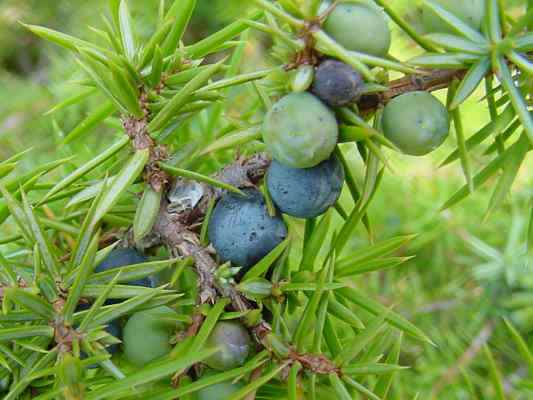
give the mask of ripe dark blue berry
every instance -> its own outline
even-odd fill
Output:
[[[354,102],[360,97],[363,82],[361,75],[354,70],[351,66],[340,61],[330,59],[321,63],[316,71],[314,81],[311,90],[317,97],[330,106],[335,107],[340,107]]]
[[[100,264],[96,266],[95,271],[96,273],[105,271],[116,268],[137,264],[147,262],[147,258],[136,250],[131,248],[114,249]],[[128,282],[128,285],[152,287],[152,281],[147,277],[144,278]]]
[[[300,218],[313,218],[324,213],[329,208],[335,204],[342,190],[344,179],[344,168],[335,155],[330,158],[315,167],[305,169],[289,168],[274,160],[267,173],[267,186],[272,200],[283,213]]]
[[[269,215],[265,201],[261,193],[257,189],[245,190],[246,196],[229,193],[223,196],[217,204],[209,221],[208,236],[219,256],[224,261],[231,261],[235,266],[244,267],[249,267],[254,265],[284,240],[287,234],[287,228],[281,217],[277,215],[273,217]]]
[[[220,348],[220,350],[205,360],[205,364],[214,369],[224,371],[232,369],[243,365],[250,352],[251,342],[249,334],[245,327],[237,322],[227,321],[217,322],[217,324],[210,335],[207,342],[207,347]]]

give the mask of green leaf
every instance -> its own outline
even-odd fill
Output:
[[[359,354],[377,335],[382,333],[383,329],[386,327],[385,323],[389,310],[387,312],[381,313],[372,320],[369,323],[366,328],[356,335],[353,339],[346,343],[346,347],[339,360],[343,365],[352,362]]]
[[[58,353],[56,349],[54,349],[43,355],[33,359],[33,364],[25,373],[23,377],[14,384],[9,392],[2,400],[16,400],[20,399],[20,394],[31,384],[34,379],[34,374],[39,371],[41,371],[50,366],[54,362],[56,358]]]
[[[8,175],[16,168],[17,164],[15,163],[4,163],[0,164],[0,179],[3,178]]]
[[[153,58],[156,46],[160,46],[174,25],[174,20],[168,20],[159,26],[157,30],[151,37],[148,42],[143,49],[140,56],[139,69],[146,67],[147,65]]]
[[[241,281],[236,287],[236,289],[249,299],[254,300],[260,300],[271,296],[272,294],[273,284],[268,280],[264,278],[253,278]]]
[[[190,347],[187,350],[188,353],[193,354],[198,351],[205,346],[208,338],[215,326],[224,310],[225,306],[227,305],[228,301],[227,299],[221,299],[210,309],[200,329],[194,338],[194,340]]]
[[[503,166],[503,173],[497,184],[488,206],[487,215],[489,214],[499,207],[507,195],[509,193],[514,182],[530,148],[530,143],[526,135],[524,133],[518,141],[509,151],[509,153]]]
[[[379,303],[363,295],[357,290],[353,288],[342,288],[336,292],[352,303],[364,309],[370,313],[376,315],[380,315],[387,314],[386,319],[389,323],[413,337],[424,342],[426,342],[433,345],[433,343],[422,330],[421,330],[401,316],[391,311]]]
[[[34,313],[42,318],[47,321],[52,321],[54,314],[54,310],[52,306],[37,295],[29,292],[25,290],[17,288],[4,288],[4,298],[8,299],[13,302],[22,307]]]
[[[293,341],[295,344],[298,351],[301,352],[304,350],[305,342],[309,334],[309,330],[318,310],[322,298],[328,295],[327,289],[324,288],[325,284],[330,283],[330,279],[335,261],[335,251],[333,250],[325,265],[321,271],[317,283],[317,289],[313,292],[311,297],[307,303],[304,310],[301,314],[297,327],[293,335]]]
[[[513,152],[517,145],[516,144],[505,150],[505,152],[499,155],[492,161],[481,171],[473,178],[474,186],[476,190],[496,174],[505,163],[509,154]],[[453,206],[463,200],[468,196],[470,192],[468,187],[469,186],[465,185],[450,198],[441,208],[443,210],[447,209]]]
[[[531,199],[530,203],[531,215],[529,218],[529,226],[526,245],[527,250],[530,251],[533,249],[533,199]]]
[[[322,290],[327,291],[336,290],[347,286],[347,284],[339,282],[335,282],[327,283],[322,284],[313,282],[309,282],[305,283],[281,283],[279,288],[282,292],[307,291],[317,291]]]
[[[109,270],[92,274],[88,280],[91,284],[104,283],[113,279],[118,271],[120,271],[121,275],[117,282],[129,282],[147,277],[148,276],[153,275],[171,266],[176,263],[179,259],[167,259],[169,260],[153,261],[148,261],[148,262],[114,268]]]
[[[522,336],[511,323],[508,319],[504,319],[505,325],[511,336],[522,358],[522,361],[526,361],[528,369],[531,373],[533,370],[533,354],[525,340]]]
[[[80,179],[112,157],[126,146],[130,141],[127,136],[123,136],[119,141],[112,145],[105,151],[85,164],[76,169],[56,184],[54,186],[43,198],[38,204],[44,204],[49,198],[58,193]]]
[[[104,181],[100,187],[96,198],[91,205],[84,219],[78,234],[74,250],[71,259],[71,267],[74,268],[80,264],[89,245],[92,237],[98,225],[92,223],[96,210],[105,192],[106,186]]]
[[[427,41],[435,46],[451,51],[461,52],[475,54],[483,55],[487,54],[489,50],[489,46],[486,44],[482,44],[468,40],[458,36],[450,34],[440,33],[433,33],[423,36]]]
[[[364,324],[354,312],[335,299],[333,294],[330,294],[329,299],[328,305],[327,309],[330,314],[338,319],[343,322],[355,328],[360,330],[365,328]]]
[[[338,336],[338,331],[337,333],[336,327],[333,321],[332,316],[328,315],[325,320],[324,331],[323,336],[329,350],[334,358],[338,357],[343,351],[343,347]]]
[[[174,389],[168,389],[163,392],[151,397],[151,400],[172,400],[176,398],[184,398],[184,396],[197,392],[202,389],[224,382],[230,381],[251,372],[256,369],[266,361],[266,352],[263,352],[258,355],[241,367],[230,370],[231,371],[220,372],[213,375],[208,375],[204,376],[190,384],[184,385]]]
[[[150,233],[158,217],[161,203],[162,193],[154,190],[150,185],[147,185],[140,202],[137,207],[133,225],[134,239],[137,243]]]
[[[101,66],[97,64],[84,53],[80,55],[82,59],[76,59],[76,61],[92,80],[96,85],[122,113],[127,114],[128,110],[122,99],[117,95],[116,82],[112,81],[109,75],[109,72]]]
[[[461,160],[461,166],[470,192],[474,192],[474,183],[472,177],[472,173],[471,160],[470,155],[467,149],[465,139],[462,118],[459,108],[455,108],[451,113],[453,118],[457,140],[460,162]],[[448,92],[448,104],[454,96],[456,92],[457,86],[457,81],[454,81]]]
[[[114,288],[121,273],[119,270],[113,279],[103,289],[99,295],[90,308],[88,313],[84,317],[79,326],[79,329],[82,333],[86,330],[93,317],[95,316],[99,309],[105,302],[113,289]],[[82,286],[84,290],[82,294],[83,296],[87,296],[87,289],[89,285],[86,284]],[[149,290],[151,288],[143,288]]]
[[[152,87],[156,87],[161,81],[162,74],[163,70],[163,56],[160,47],[156,44],[152,61],[152,66],[150,75],[148,79]]]
[[[497,65],[495,66],[499,71],[501,82],[506,91],[509,95],[510,99],[515,111],[523,125],[524,129],[530,140],[533,144],[533,118],[530,112],[529,112],[527,103],[518,89],[515,85],[514,81],[508,66],[503,57],[496,57]]]
[[[77,53],[77,47],[81,45],[82,46],[88,46],[92,47],[92,44],[83,40],[74,37],[54,30],[39,26],[21,23],[25,28],[44,39]]]
[[[95,400],[106,399],[129,390],[133,387],[138,387],[144,384],[158,381],[173,374],[177,374],[213,355],[217,350],[207,349],[209,350],[200,350],[193,353],[189,353],[173,359],[159,363],[153,366],[144,367],[143,369],[133,373],[122,379],[106,385],[101,388],[86,394],[86,400]]]
[[[471,150],[485,140],[491,135],[498,135],[502,131],[510,124],[512,123],[516,115],[511,104],[502,111],[502,113],[498,115],[496,119],[490,122],[482,128],[467,140],[466,141],[466,146],[467,150]],[[446,165],[454,161],[459,158],[459,151],[457,149],[451,154],[441,163],[441,167]]]
[[[392,371],[387,374],[380,376],[374,388],[374,391],[377,396],[384,399],[388,398],[388,395],[395,375],[395,371]],[[399,360],[403,335],[401,332],[397,339],[394,343],[392,348],[389,352],[386,359],[386,364],[397,364]]]
[[[23,187],[31,182],[35,183],[37,178],[56,169],[57,168],[71,161],[75,157],[68,157],[40,165],[27,173],[26,174],[16,175],[10,178],[9,177],[3,180],[2,184],[7,190],[12,192],[17,189],[22,185],[24,190],[29,192],[30,187]]]
[[[169,10],[166,16],[167,20],[173,19],[172,27],[163,45],[162,50],[163,55],[166,56],[173,54],[176,50],[185,32],[191,18],[197,2],[196,0],[183,0],[179,1],[175,1],[171,8]]]
[[[73,320],[73,316],[84,288],[94,270],[94,262],[100,238],[100,234],[96,234],[92,239],[85,253],[80,266],[77,270],[75,281],[70,287],[67,299],[63,308],[63,315],[66,323],[71,324]]]
[[[533,51],[533,32],[530,32],[516,39],[515,43],[516,47],[516,51],[523,52],[529,52]]]
[[[362,363],[360,364],[351,364],[346,366],[342,368],[343,373],[349,375],[378,375],[389,374],[393,372],[399,371],[408,368],[399,365],[384,363]]]
[[[17,284],[17,276],[14,270],[6,258],[0,252],[0,271],[2,271],[3,275],[5,275],[8,281],[8,283],[12,286],[16,286]]]
[[[119,5],[118,16],[120,31],[122,42],[126,57],[132,62],[136,55],[136,49],[134,33],[133,31],[131,17],[128,6],[126,0],[121,0]]]
[[[529,61],[528,58],[525,57],[519,54],[515,51],[510,51],[512,52],[507,53],[507,57],[522,71],[523,71],[525,75],[529,76],[533,75],[533,62]]]
[[[376,179],[376,183],[374,188],[374,192],[370,195],[368,201],[360,206],[361,207],[356,206],[350,215],[348,219],[344,224],[337,238],[335,245],[335,249],[339,254],[347,244],[361,220],[366,213],[369,206],[372,200],[376,193],[382,178],[384,170],[382,169],[378,175]]]
[[[108,294],[109,299],[126,299],[150,292],[154,289],[140,286],[133,286],[125,284],[124,285],[120,285],[116,284],[111,290]],[[109,283],[105,284],[85,284],[82,297],[93,298],[100,297],[102,293],[107,292],[107,290]],[[176,292],[172,290],[165,290],[160,293],[167,294],[173,294]],[[118,278],[115,276],[110,282],[111,282]],[[99,263],[95,262],[96,266]]]
[[[22,207],[19,203],[14,196],[12,196],[9,192],[4,186],[0,184],[0,192],[4,198],[5,204],[13,219],[16,224],[20,230],[23,237],[29,242],[33,242],[33,236],[31,232],[28,228],[27,218],[24,211]]]
[[[411,241],[417,237],[417,235],[406,235],[392,238],[372,245],[363,247],[348,255],[342,258],[338,259],[335,268],[336,271],[348,268],[353,265],[370,262],[377,258],[386,256],[406,246]]]
[[[35,337],[40,336],[52,338],[54,334],[54,329],[49,326],[38,326],[25,326],[13,328],[4,328],[0,329],[0,342],[10,341],[19,339]]]
[[[353,400],[353,398],[342,381],[336,373],[330,373],[328,376],[331,385],[334,389],[337,396],[336,399],[341,400]]]
[[[151,121],[148,126],[148,130],[153,133],[162,129],[167,125],[174,116],[187,102],[190,95],[207,82],[208,79],[219,70],[225,61],[225,58],[217,63],[212,65],[204,71],[196,76],[183,87]]]
[[[426,53],[424,54],[413,58],[408,61],[409,64],[415,65],[421,67],[428,68],[459,69],[463,69],[467,68],[469,64],[473,64],[479,61],[479,56],[466,53]]]
[[[148,148],[143,150],[137,150],[125,166],[104,192],[95,211],[91,225],[95,226],[97,222],[101,220],[118,201],[122,195],[126,192],[137,178],[142,172],[149,158],[149,152]]]
[[[249,73],[243,74],[220,80],[205,86],[199,89],[196,93],[201,93],[209,91],[224,89],[230,87],[240,85],[249,82],[262,79],[274,72],[281,69],[277,66],[276,68],[272,68]]]
[[[298,375],[302,367],[299,362],[295,362],[291,367],[289,371],[289,376],[287,384],[288,388],[288,400],[299,400],[298,387]]]
[[[498,0],[486,0],[486,19],[488,27],[488,32],[490,40],[494,43],[500,42],[502,38],[502,33],[500,17],[500,12],[498,2]]]
[[[200,244],[206,248],[209,244],[209,239],[208,235],[209,229],[209,225],[211,218],[213,212],[216,204],[216,198],[214,197],[209,201],[208,205],[207,210],[205,213],[204,220],[203,219],[200,235]]]
[[[200,151],[199,156],[202,156],[207,154],[216,152],[221,150],[225,150],[239,147],[243,145],[252,141],[261,139],[262,135],[258,127],[252,127],[235,133],[226,135],[221,137],[217,139],[211,143],[206,147]]]
[[[382,400],[382,398],[381,398],[372,392],[364,386],[361,384],[350,378],[346,376],[343,376],[343,380],[350,386],[370,399],[375,400]]]
[[[302,256],[302,259],[300,265],[300,270],[308,270],[313,271],[320,250],[324,244],[324,240],[329,230],[331,223],[332,217],[332,213],[333,212],[329,211],[322,217],[305,246]]]
[[[391,258],[376,259],[368,261],[352,263],[348,265],[344,266],[344,268],[337,270],[335,275],[339,278],[344,277],[349,277],[374,271],[390,269],[402,264],[412,259],[414,257],[389,257]]]
[[[229,184],[201,174],[196,172],[174,167],[164,163],[159,163],[160,167],[165,171],[172,175],[189,179],[205,183],[212,186],[234,193],[244,196],[246,196],[244,192],[237,188]]]
[[[284,10],[273,3],[266,0],[253,0],[257,7],[273,15],[282,21],[292,26],[297,29],[302,29],[304,26],[304,21],[293,17],[292,15],[284,11]],[[293,8],[299,10],[299,6],[294,6]]]
[[[161,289],[153,289],[151,292],[137,296],[115,305],[101,308],[99,313],[95,315],[93,319],[88,324],[87,328],[94,328],[103,325],[128,313],[151,300],[159,294],[161,293]]]
[[[505,400],[506,398],[503,381],[501,374],[492,353],[487,345],[484,345],[484,352],[487,359],[489,363],[489,375],[493,385],[495,392],[495,399],[500,400]]]
[[[491,62],[489,58],[485,57],[476,64],[471,67],[463,79],[460,83],[450,104],[450,109],[456,109],[460,105],[473,93],[490,70]]]
[[[52,278],[58,280],[60,279],[59,270],[59,266],[54,254],[52,251],[52,247],[44,233],[44,231],[33,213],[33,209],[28,200],[24,192],[21,191],[24,211],[29,225],[29,228],[39,248],[44,263]]]
[[[72,197],[66,205],[66,209],[71,209],[77,206],[82,205],[80,204],[93,199],[103,190],[105,184],[113,181],[117,176],[110,176],[107,180],[103,180],[97,181],[74,195]]]

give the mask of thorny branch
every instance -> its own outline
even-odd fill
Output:
[[[167,197],[163,196],[159,216],[150,235],[143,240],[141,247],[150,248],[164,245],[175,255],[182,257],[193,257],[199,280],[199,304],[213,304],[219,296],[229,298],[235,311],[244,311],[253,309],[254,305],[237,291],[232,285],[221,285],[215,277],[218,266],[210,249],[202,246],[198,232],[194,229],[201,224],[210,203],[220,197],[223,191],[201,183],[194,183],[201,188],[202,198],[190,207],[181,207],[176,211]],[[155,142],[147,131],[147,119],[124,118],[123,123],[126,132],[131,139],[136,150],[150,148],[150,161],[145,172],[145,180],[156,190],[168,192],[169,188],[181,188],[190,185],[190,181],[179,178],[173,180],[156,165],[167,156],[166,149]],[[422,75],[411,75],[391,82],[387,91],[376,94],[364,96],[357,102],[362,113],[369,113],[393,98],[407,92],[420,90],[431,91],[447,87],[455,79],[462,79],[466,71],[450,70],[444,70]],[[216,179],[239,188],[253,187],[262,180],[270,163],[270,159],[263,152],[248,158],[240,158],[215,175]],[[301,354],[291,351],[288,358],[293,362],[298,360],[306,369],[319,374],[339,373],[338,369],[334,363],[323,355]],[[271,331],[270,325],[262,319],[252,330],[256,340],[268,348],[265,338]],[[198,321],[191,329],[198,329],[202,321]]]

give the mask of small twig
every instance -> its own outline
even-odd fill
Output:
[[[304,368],[316,374],[327,375],[333,373],[339,374],[340,370],[338,366],[332,361],[324,355],[320,354],[303,354],[292,352],[288,355],[291,360],[300,362]]]

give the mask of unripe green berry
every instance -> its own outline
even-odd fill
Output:
[[[325,21],[324,25],[324,29],[331,37],[348,50],[356,51],[377,56],[384,56],[388,53],[391,43],[391,33],[384,15],[381,11],[370,5],[362,3],[343,3],[337,5]]]
[[[385,106],[383,117],[383,129],[386,137],[398,147],[404,154],[419,156],[427,154],[434,150],[442,144],[449,134],[450,122],[448,112],[442,103],[430,93],[419,91],[404,94],[395,98]]]
[[[172,348],[170,342],[171,337],[176,327],[171,318],[175,314],[173,310],[167,307],[162,306],[154,309],[138,312],[132,315],[129,319],[124,328],[123,335],[123,344],[124,354],[127,360],[139,367],[143,366],[156,359],[168,354]]]
[[[298,168],[310,168],[329,158],[337,144],[338,132],[338,126],[334,114],[317,98],[309,93],[292,93],[279,100],[266,115],[263,126],[263,138],[269,151],[276,160],[289,167]]]

